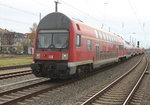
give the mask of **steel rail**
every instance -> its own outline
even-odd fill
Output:
[[[14,77],[26,75],[32,74],[32,70],[24,70],[26,71],[13,72],[12,73],[0,74],[0,80]]]
[[[146,61],[146,66],[144,70],[144,71],[140,77],[138,81],[131,91],[128,96],[125,100],[123,104],[124,105],[128,105],[134,94],[138,88],[144,77],[148,68],[149,63],[148,62],[146,58],[147,63]]]
[[[20,65],[12,66],[0,67],[0,70],[4,70],[15,69],[19,68],[30,67],[30,64],[26,64],[28,65]]]
[[[101,95],[109,89],[116,84],[118,83],[116,82],[118,82],[124,78],[126,76],[138,66],[142,60],[141,58],[130,70],[118,78],[110,84],[108,85],[100,91],[95,94],[91,97],[82,103],[81,105],[89,105],[99,97],[99,95]]]
[[[50,81],[49,80],[45,80],[45,81],[40,82],[28,85],[23,87],[18,87],[20,88],[13,89],[6,91],[0,93],[0,96],[2,96],[14,93],[15,95],[15,91],[16,92],[27,89],[41,85],[46,83]],[[10,105],[14,103],[19,101],[20,100],[24,100],[25,98],[29,98],[29,96],[34,94],[35,95],[34,93],[31,93],[27,95],[24,95],[21,97],[16,98],[11,100],[9,100],[5,102],[0,102],[0,105]],[[36,80],[37,80],[39,79],[35,79],[31,80],[32,82]],[[26,80],[25,82],[27,82]],[[19,82],[19,84],[20,84],[20,83]],[[36,92],[35,91],[35,93],[36,93]]]
[[[57,89],[65,85],[72,83],[72,81],[65,81],[65,82],[57,84],[54,86],[49,86],[45,88],[43,88],[39,90],[37,90],[33,92],[26,94],[23,95],[14,99],[6,101],[7,102],[1,102],[0,105],[10,105],[18,102],[32,97],[35,96],[36,96],[40,94],[44,93],[48,91],[53,91],[51,90]],[[16,92],[26,89],[28,90],[30,88],[35,87],[35,85],[40,85],[38,84],[34,84],[31,86],[24,87],[14,90],[12,90],[15,95],[14,91],[15,92]],[[13,93],[11,91],[6,93],[9,93],[7,94]]]
[[[45,80],[47,79],[44,80],[40,82],[31,84],[26,86],[13,89],[4,91],[2,92],[0,92],[0,96],[1,96],[11,93],[15,92],[19,90],[31,87],[37,85],[42,84],[50,80]],[[33,79],[27,80],[19,82],[9,84],[0,86],[0,88],[2,88],[10,86],[22,84],[35,81],[40,80],[42,79],[38,78],[35,78]]]
[[[26,83],[35,81],[40,80],[42,79],[40,78],[34,78],[32,79],[26,80],[13,83],[2,85],[0,87],[1,89],[6,87],[10,87],[14,85],[17,85]],[[9,89],[9,92],[5,91],[4,92],[0,92],[0,96],[7,92],[8,94],[10,91]],[[13,88],[13,90],[14,90],[14,89]]]
[[[20,96],[22,97],[17,97],[16,99],[8,100],[8,101],[4,103],[0,103],[0,105],[8,105],[13,104],[17,102],[22,101],[26,99],[28,99],[34,96],[36,96],[40,94],[42,94],[48,91],[54,91],[52,90],[57,89],[63,86],[65,86],[69,84],[75,83],[77,81],[82,80],[89,77],[94,75],[98,73],[98,71],[94,72],[93,72],[89,74],[79,78],[69,80],[62,83],[62,82],[54,86],[45,87],[45,88],[40,90],[34,91],[33,92],[26,95]],[[20,90],[15,90],[15,92],[26,90],[29,90],[25,87],[24,87]],[[31,89],[33,88],[29,87],[27,87]],[[12,92],[7,92],[10,93]],[[100,70],[99,72],[101,72]]]
[[[51,87],[51,86],[46,88],[39,91],[37,91],[33,93],[31,93],[27,95],[21,96],[23,97],[18,97],[17,99],[11,100],[5,103],[0,103],[0,105],[4,105],[13,104],[17,102],[23,101],[25,99],[32,98],[30,97],[36,96],[40,94],[44,93],[48,91],[52,91],[53,89],[57,89],[61,87],[62,86],[70,84],[76,82],[76,81],[84,79],[94,75],[100,72],[102,72],[98,70],[96,71],[91,73],[84,76],[82,76],[78,78],[72,79],[68,81],[62,82],[64,83],[61,83],[56,86]],[[27,88],[30,88],[30,86],[26,87],[19,88],[15,90],[9,91],[7,92],[8,94],[14,92],[12,93],[26,89],[27,91]],[[5,95],[5,93],[0,93],[0,96]],[[105,67],[104,69],[106,69]],[[108,67],[107,68],[108,70]]]

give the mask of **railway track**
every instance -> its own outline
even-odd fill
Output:
[[[0,67],[0,70],[6,70],[15,69],[19,68],[30,67],[30,64],[26,64],[28,65],[22,65],[10,66],[4,67]]]
[[[147,91],[146,90],[148,84],[147,83],[149,80],[148,76],[150,75],[145,75],[140,85],[132,97],[130,103],[129,101],[129,105],[147,105],[149,104],[144,104],[142,103],[144,96],[144,95]],[[149,74],[148,71],[145,73]]]
[[[92,75],[88,75],[80,78],[68,80],[56,81],[52,82],[48,80],[43,82],[38,83],[26,86],[19,88],[14,89],[6,91],[0,93],[0,105],[12,105],[27,99],[32,99],[32,97],[36,97],[36,96],[40,95],[49,91],[53,91],[58,89],[64,86],[66,86],[75,82],[79,80],[81,80],[87,77],[91,76]]]
[[[49,86],[47,83],[50,81],[47,79],[46,79],[42,81],[37,83],[32,84],[22,87],[21,87],[14,89],[9,90],[1,92],[0,93],[0,105],[11,105],[16,102],[23,100],[26,98],[30,98],[30,97],[39,93],[45,90],[50,88],[51,87],[53,86]],[[7,84],[10,86],[16,84],[21,84],[22,82],[22,84],[27,82],[31,82],[40,80],[39,78],[35,78],[35,79],[28,80],[17,83],[11,84]],[[7,87],[5,86],[1,86],[1,88],[3,87]]]
[[[18,89],[19,85],[22,85],[20,86],[21,88],[23,84],[23,86],[27,84],[29,85],[30,84],[34,84],[40,82],[42,82],[49,79],[41,78],[33,78],[31,79],[21,81],[8,84],[1,85],[0,88],[0,92],[5,92],[12,89],[14,87],[12,86],[17,86]],[[7,88],[7,89],[6,90],[6,88]]]
[[[5,79],[16,77],[21,76],[32,74],[32,70],[27,70],[23,71],[13,72],[10,73],[0,74],[0,80]]]
[[[94,72],[91,74],[86,75],[76,79],[72,79],[67,81],[56,82],[54,83],[50,81],[47,81],[40,83],[30,85],[15,89],[3,92],[0,93],[0,105],[9,105],[16,104],[18,102],[22,102],[23,100],[30,99],[32,100],[32,97],[35,97],[42,94],[47,92],[50,91],[56,90],[62,87],[62,86],[66,86],[75,82],[89,77],[90,76],[92,76],[98,73],[98,72],[102,72],[101,71],[97,71],[95,72]],[[110,67],[106,67],[107,70]],[[110,68],[112,67],[111,65]]]
[[[100,71],[95,71],[97,72],[93,72],[92,74],[85,75],[87,76],[82,76],[79,78],[73,79],[59,83],[54,84],[52,83],[51,85],[51,82],[47,82],[39,83],[27,86],[23,86],[25,87],[15,89],[0,93],[0,105],[10,105],[14,104],[18,102],[20,102],[26,99],[32,99],[30,98],[35,97],[48,91],[52,91],[57,89],[63,86],[65,86],[75,82],[89,77],[90,76],[92,76],[98,73],[98,72],[102,72]],[[111,68],[113,66],[108,67],[104,68],[105,69]],[[114,66],[116,66],[115,64]]]
[[[148,67],[148,64],[147,60],[142,62],[143,59],[144,61],[144,58],[141,60],[133,67],[127,72],[110,84],[103,89],[99,91],[99,90],[94,91],[94,92],[83,99],[79,102],[77,103],[80,105],[126,105],[130,103],[130,101],[136,90],[140,84],[145,74]],[[142,64],[145,62],[146,62],[146,65]],[[142,68],[142,70],[141,70],[137,68]],[[142,66],[144,65],[145,67]],[[139,67],[140,66],[142,67]],[[137,75],[134,75],[135,74]]]

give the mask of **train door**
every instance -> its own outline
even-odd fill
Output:
[[[118,57],[118,53],[119,49],[118,48],[118,44],[116,47],[116,57]]]
[[[96,44],[96,49],[95,56],[96,60],[99,60],[99,44]]]

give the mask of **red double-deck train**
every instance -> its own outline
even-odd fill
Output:
[[[72,75],[78,74],[90,71],[101,66],[102,65],[107,64],[113,62],[117,62],[120,60],[125,59],[129,57],[138,54],[142,54],[144,50],[139,48],[132,45],[131,45],[122,38],[113,34],[88,26],[81,22],[78,22],[69,18],[65,15],[61,13],[56,12],[54,13],[49,14],[42,19],[39,24],[35,35],[35,44],[33,60],[34,62],[31,66],[33,73],[34,74],[38,77],[59,78],[64,78],[68,77]]]

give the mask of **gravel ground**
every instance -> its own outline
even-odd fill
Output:
[[[62,87],[59,89],[52,91],[48,92],[33,98],[25,101],[23,102],[18,103],[18,105],[52,105],[76,105],[79,100],[87,95],[92,91],[98,88],[96,87],[99,87],[101,89],[109,83],[116,79],[118,77],[122,74],[124,73],[130,68],[138,61],[139,57],[139,56],[131,59],[127,62],[125,62],[110,69],[103,71],[96,75],[85,79],[74,83],[67,86]]]

